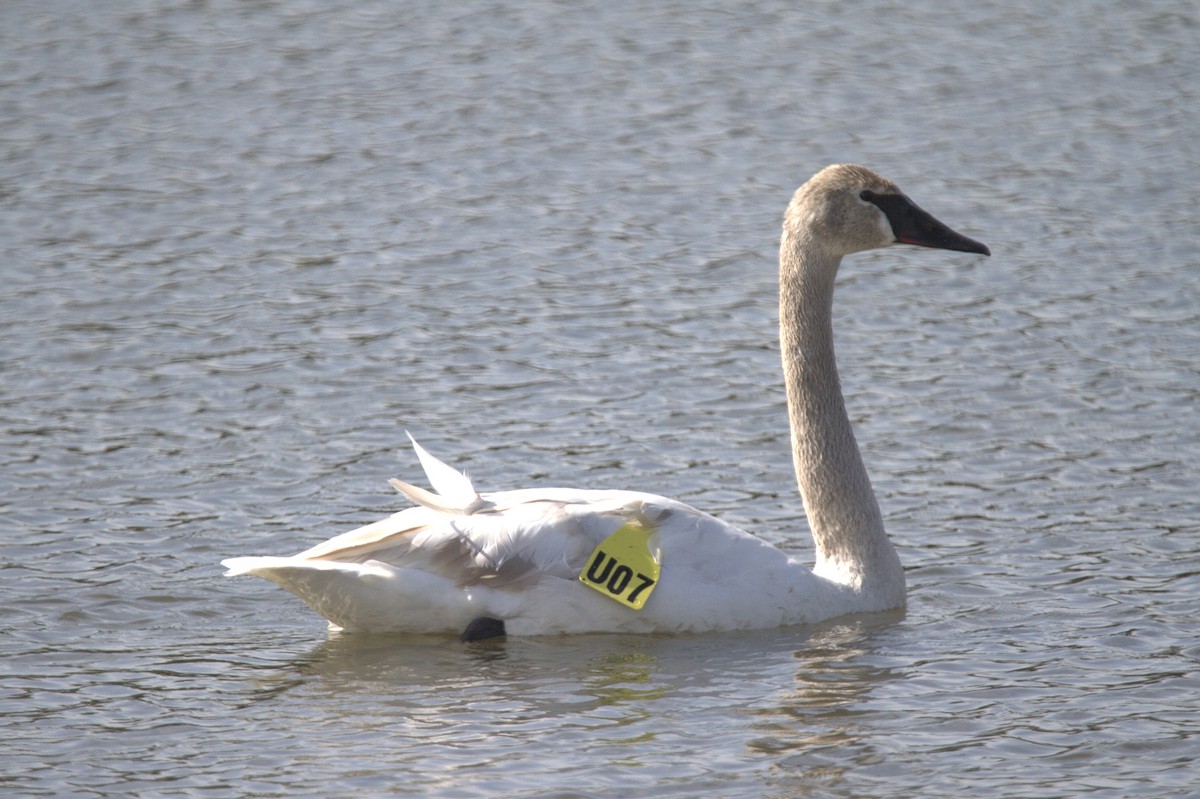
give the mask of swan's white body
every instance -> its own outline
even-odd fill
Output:
[[[414,445],[436,494],[395,480],[392,484],[418,505],[289,557],[242,557],[223,561],[231,574],[254,574],[295,593],[338,629],[457,634],[478,618],[500,620],[507,635],[611,631],[672,632],[763,628],[902,607],[905,601],[904,571],[888,537],[846,414],[834,360],[831,319],[834,280],[842,255],[899,242],[987,254],[986,248],[949,230],[908,201],[894,185],[862,167],[840,165],[824,169],[797,191],[785,217],[780,259],[780,329],[796,471],[815,543],[816,563],[812,569],[765,542],[701,511],[667,498],[634,491],[534,489],[478,494],[467,478]],[[613,531],[631,522],[651,533],[647,544],[661,562],[661,574],[642,610],[634,610],[581,583],[580,577],[594,551]]]
[[[508,634],[543,634],[597,631],[671,632],[749,628],[815,621],[848,612],[881,609],[870,597],[815,573],[764,541],[682,503],[638,491],[549,489],[496,492],[478,497],[485,509],[470,513],[448,508],[415,507],[345,534],[295,556],[234,558],[224,562],[231,574],[250,573],[266,578],[295,593],[337,627],[353,630],[460,633],[476,617],[504,619]],[[655,530],[651,545],[661,552],[662,575],[645,607],[637,612],[581,584],[578,577],[595,548],[618,527],[636,520]],[[418,449],[427,464],[433,457]]]

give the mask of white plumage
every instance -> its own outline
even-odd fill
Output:
[[[474,618],[504,619],[509,635],[606,631],[671,632],[749,628],[819,620],[845,611],[852,591],[820,578],[767,543],[682,503],[646,493],[616,490],[526,489],[476,495],[468,480],[412,442],[433,484],[442,484],[450,471],[457,476],[456,494],[482,510],[453,509],[445,496],[403,492],[420,505],[337,537],[292,557],[249,557],[224,560],[230,574],[255,574],[296,593],[335,627],[360,631],[461,632]],[[582,585],[577,578],[595,548],[620,526],[633,520],[652,528],[663,563],[663,576],[643,611],[634,611]]]
[[[887,535],[847,417],[837,376],[831,329],[832,286],[843,254],[899,243],[988,254],[985,246],[957,234],[911,203],[894,185],[862,167],[838,164],[821,171],[797,191],[786,213],[780,253],[780,331],[796,472],[815,543],[816,565],[812,569],[767,543],[712,516],[671,499],[636,491],[531,489],[479,494],[468,478],[413,443],[433,492],[395,479],[391,483],[417,506],[344,534],[291,557],[240,557],[223,561],[229,573],[261,576],[298,595],[337,629],[459,634],[479,619],[494,620],[507,635],[611,631],[670,632],[741,629],[814,622],[841,615],[902,607],[906,598],[903,569]],[[630,526],[662,568],[639,611],[580,581],[594,555],[619,528]]]

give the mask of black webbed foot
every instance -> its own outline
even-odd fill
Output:
[[[460,642],[471,642],[506,636],[505,624],[503,620],[487,617],[479,617],[469,623],[460,636]]]

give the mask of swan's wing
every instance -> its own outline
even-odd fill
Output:
[[[355,630],[460,633],[471,620],[484,616],[505,619],[511,633],[537,633],[615,629],[645,623],[625,608],[580,585],[578,577],[598,543],[637,513],[604,491],[599,498],[552,490],[545,492],[514,492],[489,495],[489,501],[501,500],[503,507],[484,513],[460,514],[417,507],[349,532],[293,557],[242,557],[223,561],[230,575],[249,574],[267,579],[297,595],[335,626]]]
[[[500,492],[481,497],[466,476],[431,455],[412,440],[434,492],[394,479],[389,482],[418,506],[345,533],[294,556],[298,560],[322,560],[359,563],[375,560],[401,567],[427,569],[464,587],[485,581],[495,587],[543,575],[564,576],[579,569],[597,543],[626,521],[644,519],[659,513],[645,508],[646,500],[662,499],[633,492],[580,491],[557,489]]]
[[[292,557],[292,561],[356,563],[380,562],[403,568],[419,568],[443,577],[462,587],[486,584],[493,588],[532,582],[543,576],[574,579],[597,544],[627,521],[650,525],[664,514],[646,500],[670,501],[634,492],[582,491],[546,489],[491,493],[482,498],[490,507],[486,512],[468,513],[424,507],[411,508],[338,536]]]
[[[373,630],[458,631],[474,617],[492,614],[505,617],[517,612],[513,597],[547,596],[549,585],[574,582],[596,543],[617,528],[641,505],[625,508],[630,500],[620,492],[530,491],[504,492],[481,497],[467,478],[414,444],[430,482],[436,488],[433,492],[394,480],[392,484],[418,505],[338,536],[291,557],[247,557],[224,560],[229,575],[249,574],[265,578],[294,593],[338,627]]]

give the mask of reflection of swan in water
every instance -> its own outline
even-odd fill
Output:
[[[497,635],[611,631],[670,632],[763,628],[904,606],[904,572],[887,534],[845,410],[834,355],[831,314],[835,278],[843,255],[899,243],[985,254],[988,248],[949,229],[908,200],[895,185],[861,166],[839,165],[823,169],[796,192],[785,216],[780,252],[780,332],[796,473],[815,543],[816,565],[811,569],[758,538],[678,501],[635,491],[535,489],[479,494],[466,477],[415,447],[436,494],[396,480],[392,484],[419,505],[290,557],[243,557],[225,561],[230,574],[255,574],[294,592],[337,627],[355,631],[460,632],[469,640]]]
[[[855,762],[871,771],[903,737],[904,722],[892,710],[905,670],[881,664],[902,610],[813,626],[681,636],[604,635],[507,638],[466,648],[443,636],[331,635],[305,649],[290,665],[259,668],[249,698],[274,725],[283,705],[289,718],[318,718],[325,729],[342,731],[346,742],[386,742],[386,769],[396,785],[420,784],[431,796],[473,790],[481,795],[519,795],[532,784],[546,786],[570,769],[574,786],[613,772],[673,779],[679,785],[713,785],[712,795],[843,796],[848,785],[863,785],[863,774],[850,773]]]
[[[503,707],[507,710],[487,723],[501,728],[515,716],[528,721],[557,718],[600,727],[632,727],[632,733],[669,733],[684,715],[697,727],[742,719],[738,729],[728,730],[739,745],[772,750],[767,738],[783,741],[815,741],[844,728],[835,717],[894,674],[857,662],[872,651],[874,637],[903,617],[902,610],[853,620],[811,626],[679,636],[649,636],[618,634],[516,638],[465,648],[440,635],[330,635],[285,661],[257,665],[252,693],[255,702],[271,702],[301,689],[304,703],[320,705],[322,714],[370,724],[387,716],[389,725],[412,726],[400,718],[439,719],[448,726],[465,707]]]
[[[814,631],[803,648],[795,652],[796,666],[790,682],[778,682],[785,687],[754,711],[759,718],[754,727],[764,733],[747,743],[751,750],[787,758],[792,766],[803,764],[803,781],[811,789],[823,784],[840,782],[841,767],[832,772],[821,752],[853,745],[870,725],[861,723],[861,717],[867,712],[863,705],[877,685],[904,677],[901,671],[877,666],[864,662],[874,651],[874,635],[890,621],[885,615],[859,621],[824,625]],[[833,760],[845,763],[844,748]],[[819,772],[822,778],[813,780]]]

